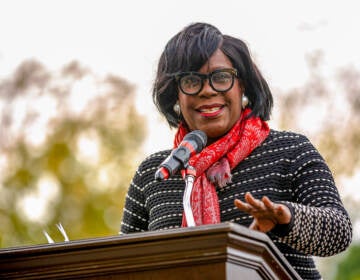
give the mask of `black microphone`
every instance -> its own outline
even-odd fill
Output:
[[[161,163],[159,168],[155,174],[155,179],[159,181],[167,179],[171,176],[175,174],[180,168],[186,168],[190,157],[204,149],[206,145],[207,141],[207,136],[203,131],[199,130],[195,130],[185,135],[185,136],[179,146],[173,150],[169,156]]]

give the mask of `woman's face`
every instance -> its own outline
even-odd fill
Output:
[[[183,94],[180,89],[178,95],[180,108],[185,121],[191,131],[194,130],[201,130],[205,132],[209,138],[208,143],[212,142],[225,134],[229,131],[239,118],[241,114],[241,99],[243,90],[239,81],[236,77],[233,86],[231,89],[224,93],[220,93],[211,88],[208,80],[204,81],[203,89],[196,95],[192,96]],[[206,74],[218,69],[229,68],[233,68],[233,65],[219,48],[210,58],[207,63],[200,68],[198,72]]]

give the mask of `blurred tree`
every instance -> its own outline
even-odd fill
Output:
[[[0,181],[0,220],[1,228],[0,237],[1,247],[35,244],[48,242],[43,233],[44,229],[57,241],[64,241],[54,224],[61,223],[71,239],[77,239],[117,234],[119,228],[125,194],[141,153],[141,145],[145,132],[144,120],[134,109],[134,87],[121,78],[111,75],[100,77],[76,62],[70,63],[57,72],[51,72],[38,62],[32,60],[21,63],[11,78],[0,81],[0,108],[1,112],[0,133],[1,168]]]
[[[325,77],[323,73],[324,62],[323,52],[315,51],[307,56],[309,71],[309,77],[303,86],[286,92],[276,92],[278,104],[276,104],[275,116],[276,122],[281,129],[297,131],[306,134],[319,150],[332,171],[340,192],[342,192],[341,179],[352,176],[360,170],[360,154],[357,147],[360,142],[360,72],[352,66],[343,67],[331,78]],[[347,278],[342,276],[335,279],[360,279],[359,275],[354,276],[358,271],[351,263],[360,263],[359,254],[354,254],[360,249],[354,249],[352,244],[348,250],[338,255],[326,258],[316,258],[324,279],[333,279],[336,272],[337,264],[341,261],[340,269],[345,266],[348,274],[354,278]],[[359,202],[353,197],[343,196],[344,203],[354,224],[360,218],[358,207]],[[348,251],[353,253],[344,258]]]
[[[351,66],[345,67],[339,70],[335,78],[331,79],[325,78],[322,73],[323,59],[323,52],[317,51],[307,57],[309,68],[309,79],[302,87],[291,90],[285,93],[280,93],[277,99],[279,102],[277,109],[279,112],[277,116],[279,125],[283,129],[297,130],[303,132],[312,139],[326,160],[334,174],[335,178],[341,175],[351,176],[360,166],[360,154],[357,147],[360,142],[360,96],[360,71]]]

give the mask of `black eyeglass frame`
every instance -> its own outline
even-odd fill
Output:
[[[224,93],[228,91],[233,87],[234,83],[235,77],[238,78],[238,73],[237,69],[233,68],[224,68],[222,69],[217,69],[207,74],[191,71],[177,73],[173,74],[178,85],[182,93],[193,96],[198,94],[199,93],[200,93],[204,86],[204,80],[208,79],[210,85],[213,90],[220,93]],[[219,90],[215,88],[212,82],[212,76],[217,73],[219,73],[220,72],[226,72],[232,74],[232,80],[231,84],[227,89],[223,90]],[[193,93],[189,93],[183,90],[180,80],[184,77],[189,75],[193,75],[199,77],[201,81],[201,85],[198,91],[197,91]]]

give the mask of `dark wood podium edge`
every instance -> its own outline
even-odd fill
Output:
[[[280,252],[267,235],[233,223],[223,223],[214,225],[208,225],[186,228],[171,229],[162,231],[147,232],[71,241],[59,243],[0,249],[0,279],[37,279],[52,278],[73,279],[75,275],[120,273],[143,270],[150,270],[154,268],[191,265],[205,263],[227,262],[237,265],[246,266],[256,270],[267,279],[276,279],[272,274],[274,270],[280,279],[301,279]]]

